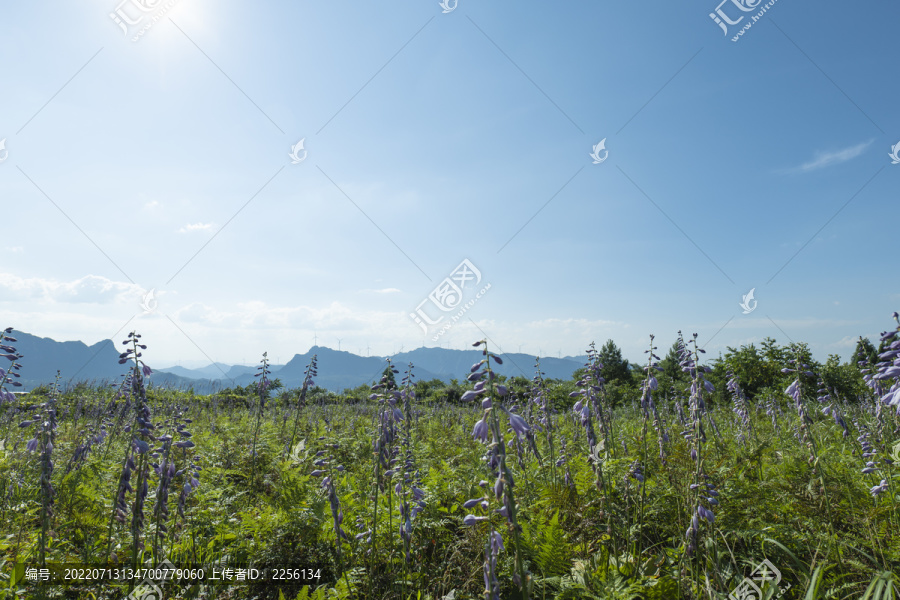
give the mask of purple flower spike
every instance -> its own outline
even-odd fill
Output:
[[[874,379],[879,380],[894,378],[900,376],[900,366],[891,366],[878,374],[874,376]]]
[[[699,504],[697,511],[700,516],[705,519],[711,524],[714,522],[714,513],[710,510]]]
[[[491,537],[491,547],[493,555],[496,556],[501,551],[505,549],[501,535],[497,532],[493,530]]]

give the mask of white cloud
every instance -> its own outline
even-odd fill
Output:
[[[861,320],[822,319],[816,318],[788,319],[776,318],[771,321],[766,317],[762,316],[758,317],[746,316],[742,316],[742,318],[732,320],[724,330],[740,329],[773,328],[773,322],[786,331],[793,329],[807,329],[814,328],[831,329],[839,327],[847,327],[852,326],[857,327],[865,323]]]
[[[17,301],[40,300],[61,303],[90,303],[107,304],[140,297],[143,290],[138,286],[130,283],[114,281],[101,276],[89,275],[73,281],[63,282],[50,279],[32,278],[23,278],[7,273],[0,273],[0,289],[5,300]]]
[[[189,224],[179,229],[177,233],[188,233],[196,231],[205,231],[210,229],[216,226],[212,223],[198,223],[194,224]]]
[[[792,172],[808,172],[846,162],[860,155],[872,143],[872,139],[870,141],[853,146],[840,150],[829,152],[818,152],[814,159],[790,170]]]
[[[841,340],[825,345],[826,348],[855,349],[859,336],[844,336]]]
[[[401,290],[397,288],[385,288],[381,289],[367,289],[359,290],[359,294],[386,294],[401,293]]]
[[[236,310],[220,310],[199,302],[195,302],[176,311],[173,315],[177,320],[211,326],[217,326],[223,323],[235,324],[240,329],[256,331],[265,330],[314,330],[335,332],[339,334],[343,332],[362,332],[370,330],[372,335],[382,332],[389,326],[395,326],[398,319],[403,317],[403,313],[354,309],[337,302],[321,308],[305,306],[270,306],[260,300],[236,304]]]

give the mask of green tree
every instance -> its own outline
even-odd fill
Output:
[[[396,382],[392,366],[390,365],[386,366],[382,374],[382,377],[387,377],[387,383],[389,388],[396,387]]]
[[[878,362],[878,351],[869,339],[867,338],[860,337],[857,343],[853,354],[850,358],[850,364],[855,365],[860,361],[866,361],[873,364]]]
[[[689,382],[689,376],[682,371],[680,365],[680,358],[678,355],[678,344],[677,341],[673,343],[665,357],[659,362],[659,366],[664,370],[657,375],[661,390],[668,390],[673,386],[678,390],[683,389]]]
[[[603,367],[601,371],[601,376],[609,383],[617,382],[628,385],[632,383],[632,377],[629,362],[622,357],[622,353],[613,340],[609,339],[603,346],[598,353],[599,360]]]
[[[861,373],[855,362],[847,362],[842,364],[838,355],[832,354],[828,358],[820,373],[823,381],[829,390],[833,390],[837,394],[848,400],[852,401],[856,399],[858,394],[863,393],[865,386]]]
[[[775,339],[767,337],[763,340],[759,349],[753,344],[739,348],[727,347],[727,351],[723,357],[711,361],[714,369],[715,380],[725,382],[729,368],[739,377],[741,387],[749,398],[754,398],[767,389],[783,389],[791,378],[781,373],[781,369],[790,366],[788,361],[795,358],[798,351],[802,362],[810,365],[810,370],[817,371],[818,365],[812,361],[808,347],[804,344],[792,345],[785,347],[778,345]],[[721,386],[717,385],[717,393]]]

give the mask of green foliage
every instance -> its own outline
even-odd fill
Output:
[[[682,542],[693,508],[687,505],[694,467],[674,405],[662,392],[687,385],[672,349],[663,360],[656,403],[670,436],[661,460],[654,428],[643,429],[637,389],[614,343],[603,346],[618,369],[605,386],[605,401],[612,406],[610,446],[597,454],[607,487],[598,489],[580,423],[572,417],[574,381],[546,381],[546,397],[559,413],[554,418],[557,458],[566,439],[566,460],[559,469],[549,463],[546,435],[538,431],[533,440],[542,457],[508,445],[526,563],[532,578],[532,598],[597,598],[694,599],[723,598],[765,558],[777,566],[791,589],[782,598],[890,600],[897,597],[900,562],[900,466],[885,462],[900,425],[894,410],[877,413],[855,366],[833,356],[816,368],[826,385],[850,403],[840,405],[852,434],[846,439],[832,419],[809,407],[819,463],[810,465],[807,447],[795,438],[796,412],[782,393],[790,379],[779,371],[802,346],[781,347],[766,339],[761,345],[732,349],[712,363],[717,402],[709,414],[719,431],[706,424],[705,465],[721,494],[707,544],[695,558],[685,557]],[[379,492],[377,552],[373,555],[356,521],[372,522],[372,438],[376,416],[366,385],[339,395],[315,388],[300,409],[295,441],[290,448],[290,426],[296,413],[296,394],[257,412],[255,387],[237,388],[208,397],[164,390],[148,392],[154,418],[163,421],[179,410],[186,411],[203,467],[200,487],[187,498],[183,517],[170,519],[162,550],[172,563],[210,566],[251,562],[259,568],[291,565],[320,568],[320,580],[217,587],[185,591],[179,598],[335,599],[342,598],[482,598],[481,567],[489,523],[464,526],[465,501],[494,493],[484,462],[485,446],[471,438],[477,409],[456,402],[466,386],[434,380],[416,383],[411,447],[426,505],[412,522],[410,562],[406,562],[400,537],[396,474]],[[54,477],[56,500],[48,561],[99,564],[120,560],[130,541],[128,525],[108,527],[121,459],[132,437],[125,429],[128,408],[106,390],[81,388],[62,395]],[[39,543],[39,472],[17,435],[21,413],[2,413],[0,455],[0,590],[26,586],[10,565],[32,558]],[[314,471],[317,452],[327,446],[344,470],[333,474],[349,540],[342,542],[340,570],[331,506]],[[738,442],[738,425],[723,383],[727,367],[737,372],[749,397],[754,435]],[[509,525],[494,511],[490,523],[508,544],[497,560],[503,598],[516,598]],[[85,431],[104,422],[109,437],[91,449],[84,463],[67,472],[65,467]],[[112,584],[98,588],[68,587],[71,597],[119,598],[127,595],[124,585]],[[864,476],[858,437],[864,429],[872,435],[878,472]],[[628,476],[632,465],[640,457],[646,481],[642,487]],[[505,381],[521,397],[531,382],[518,375]],[[883,478],[894,487],[876,499],[868,490]],[[763,402],[771,395],[778,400],[774,424]],[[156,497],[156,479],[151,478],[148,503]],[[258,422],[257,458],[250,453]],[[815,403],[815,383],[806,387]],[[567,467],[571,477],[569,486],[562,479]]]
[[[599,359],[603,367],[601,371],[601,376],[609,383],[615,382],[627,384],[633,382],[628,360],[624,359],[620,350],[613,340],[609,339],[601,348],[598,353]]]

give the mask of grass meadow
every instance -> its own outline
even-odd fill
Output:
[[[9,395],[17,363],[11,360],[0,418],[0,598],[284,599],[327,598],[463,599],[468,598],[726,599],[897,599],[900,566],[899,449],[897,338],[895,331],[883,335],[877,355],[860,361],[858,388],[840,388],[796,347],[778,360],[760,360],[774,375],[761,386],[745,363],[706,360],[691,339],[679,338],[664,361],[651,345],[630,386],[605,381],[600,355],[591,348],[585,366],[572,381],[544,380],[537,365],[530,377],[500,378],[491,367],[503,359],[482,341],[483,359],[444,388],[415,381],[415,366],[387,364],[382,380],[367,388],[334,395],[316,387],[314,361],[301,388],[286,391],[270,380],[266,358],[259,367],[259,384],[207,396],[155,388],[143,355],[153,356],[135,334],[125,341],[129,375],[119,386],[44,386],[25,395]],[[42,567],[54,580],[40,582]]]

